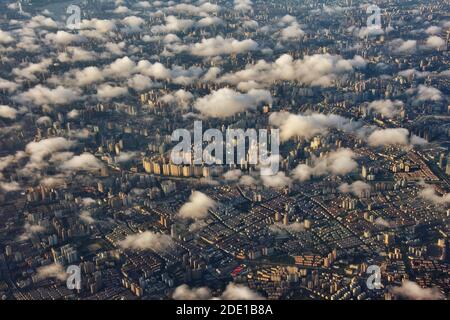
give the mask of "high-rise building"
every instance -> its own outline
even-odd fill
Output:
[[[364,178],[366,178],[368,174],[368,170],[367,170],[366,166],[363,165],[362,167],[362,171],[361,176]]]
[[[275,219],[274,217],[275,221],[276,222],[277,222],[281,221],[281,215],[278,211],[276,212],[275,213]]]
[[[393,235],[388,233],[385,233],[384,236],[384,241],[385,245],[390,245],[394,243]]]
[[[446,168],[445,167],[445,163],[446,157],[444,153],[441,153],[439,157],[438,166],[442,169]]]
[[[6,256],[9,256],[7,257],[11,256],[13,251],[12,252],[12,247],[9,245],[8,244],[5,248],[5,252]]]
[[[312,222],[310,220],[306,219],[304,221],[304,225],[305,229],[310,229],[311,227]]]

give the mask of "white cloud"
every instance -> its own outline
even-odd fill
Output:
[[[270,226],[269,229],[272,232],[276,234],[284,234],[287,232],[285,231],[292,233],[299,233],[305,231],[305,228],[304,223],[297,222],[293,222],[293,223],[285,225],[282,223],[276,223]]]
[[[126,87],[114,86],[107,84],[103,84],[97,88],[97,98],[100,100],[108,100],[122,96],[126,95],[129,93],[127,88]]]
[[[428,27],[425,31],[426,33],[430,35],[434,35],[439,34],[442,30],[442,28],[440,27],[435,26],[432,26]]]
[[[0,44],[8,44],[14,41],[14,39],[10,33],[2,30],[0,28]]]
[[[297,19],[293,16],[288,14],[284,16],[280,19],[280,23],[284,25],[293,23],[297,22]]]
[[[189,226],[188,231],[192,233],[196,232],[208,226],[208,224],[205,220],[201,219],[200,220],[196,220],[192,223]]]
[[[16,91],[19,86],[19,85],[14,82],[4,79],[0,78],[0,90],[5,90],[9,92],[10,93]]]
[[[368,109],[370,110],[374,110],[378,113],[379,113],[385,117],[390,118],[392,118],[400,113],[404,105],[402,101],[398,100],[393,101],[389,99],[387,100],[377,100],[370,103],[369,102]]]
[[[46,177],[40,180],[39,183],[41,185],[46,187],[53,188],[63,186],[67,185],[66,184],[66,182],[64,178],[64,175],[57,175],[50,177]]]
[[[62,62],[69,62],[71,63],[81,61],[92,61],[97,59],[98,58],[96,53],[92,51],[88,51],[82,48],[76,47],[67,47],[64,52],[61,52],[58,56],[58,60]]]
[[[72,170],[76,171],[81,170],[92,171],[96,171],[100,170],[103,166],[102,162],[90,153],[86,152],[82,154],[75,156],[61,164],[60,168],[63,170]]]
[[[6,168],[16,160],[16,157],[13,155],[6,155],[8,156],[0,157],[0,172]],[[0,177],[1,179],[1,175]]]
[[[249,175],[243,175],[239,181],[239,184],[249,186],[253,186],[257,184],[257,183],[256,179]]]
[[[230,300],[263,300],[264,298],[256,292],[241,284],[229,283],[225,289],[221,296],[216,298],[212,296],[211,292],[208,287],[191,288],[185,284],[181,285],[175,289],[172,298],[176,300],[207,300],[211,299]]]
[[[207,82],[216,80],[221,71],[221,69],[217,67],[212,67],[203,75],[202,80]]]
[[[184,3],[178,4],[172,7],[170,7],[170,10],[177,13],[181,13],[196,16],[194,15],[203,16],[209,13],[216,13],[220,11],[220,6],[216,5],[218,4],[213,4],[209,2],[206,2],[198,6],[193,5]]]
[[[82,98],[80,90],[75,88],[66,88],[62,86],[58,86],[54,89],[43,86],[40,84],[17,96],[17,101],[24,103],[31,103],[39,106],[46,105],[60,105],[69,104]]]
[[[172,76],[171,70],[167,68],[162,64],[158,62],[153,64],[146,60],[142,60],[138,62],[137,66],[137,70],[141,73],[145,75],[153,77],[156,79],[170,79]]]
[[[176,35],[172,33],[171,33],[164,36],[163,41],[165,44],[176,43],[182,42],[181,41],[181,39]]]
[[[139,92],[139,91],[143,91],[147,89],[151,88],[155,85],[149,77],[140,74],[136,74],[138,75],[135,75],[131,78],[129,78],[127,83],[129,88],[131,88]]]
[[[52,138],[44,139],[37,142],[33,141],[27,144],[25,148],[26,153],[30,155],[32,162],[40,163],[46,157],[62,150],[66,150],[74,146],[75,142],[66,139],[62,137],[54,137]]]
[[[301,29],[299,24],[296,21],[289,26],[281,30],[281,34],[280,34],[282,39],[287,41],[290,40],[297,40],[301,38],[305,35],[305,32]]]
[[[90,66],[81,70],[77,70],[73,71],[74,80],[76,85],[83,86],[87,86],[96,82],[102,81],[104,80],[104,76],[102,71],[97,68],[97,67]]]
[[[39,125],[50,126],[52,123],[52,119],[50,117],[46,116],[41,116],[43,117],[39,117],[36,121],[36,124]]]
[[[327,115],[318,113],[314,113],[309,115],[295,115],[288,112],[275,112],[270,115],[269,122],[272,126],[278,127],[280,130],[280,137],[282,141],[286,141],[294,137],[297,137],[309,140],[315,136],[320,135],[326,135],[330,129],[338,129],[347,132],[351,132],[360,127],[360,124],[351,121],[351,120],[338,115],[332,114]]]
[[[424,288],[420,287],[417,283],[408,280],[404,280],[401,286],[392,288],[391,291],[393,294],[398,295],[404,298],[412,300],[440,300],[445,298],[441,291],[437,288]]]
[[[419,71],[413,68],[411,68],[409,69],[403,70],[398,73],[399,76],[407,77],[407,78],[412,76],[413,75],[417,78],[423,78],[427,77],[430,73],[425,71]]]
[[[44,266],[37,269],[36,279],[41,280],[49,278],[55,278],[61,281],[63,281],[67,279],[68,275],[65,271],[63,266],[60,264],[55,264],[57,263],[45,266]]]
[[[228,171],[223,175],[225,180],[230,181],[236,181],[240,179],[242,175],[242,171],[238,169],[236,169]]]
[[[307,181],[313,177],[317,177],[322,176],[329,174],[338,175],[345,175],[351,172],[357,168],[357,162],[353,159],[356,157],[355,153],[351,150],[346,148],[342,148],[328,153],[319,158],[313,158],[313,165],[309,166],[305,164],[301,164],[296,167],[293,171],[293,177],[300,181]]]
[[[427,38],[425,45],[430,48],[436,49],[440,49],[445,48],[446,44],[445,40],[437,36],[431,36]]]
[[[240,112],[255,108],[262,103],[272,103],[272,98],[270,92],[266,90],[253,89],[246,93],[240,93],[228,88],[224,88],[214,91],[209,95],[197,99],[194,105],[196,109],[200,111],[205,116],[219,118],[223,118],[228,117]]]
[[[125,56],[125,57],[117,59],[112,63],[105,68],[104,71],[105,75],[109,77],[122,78],[126,78],[130,76],[135,71],[136,65],[129,57]]]
[[[450,193],[443,194],[442,196],[437,194],[434,187],[430,185],[425,184],[423,189],[419,192],[419,196],[437,205],[445,205],[450,203]]]
[[[187,202],[181,207],[177,216],[183,219],[201,219],[206,218],[208,214],[208,210],[216,206],[216,202],[210,198],[206,195],[198,191],[194,191],[190,197],[188,202]]]
[[[242,27],[246,29],[252,29],[256,30],[257,29],[259,25],[257,21],[253,20],[246,20],[242,23]]]
[[[138,156],[138,153],[136,152],[121,152],[119,156],[117,156],[115,160],[116,160],[117,163],[125,163],[130,161],[134,159]]]
[[[88,207],[96,203],[97,202],[93,199],[89,197],[87,197],[82,199],[82,204],[84,207]]]
[[[149,1],[140,1],[135,4],[135,5],[140,8],[151,8],[152,6]],[[159,3],[159,1],[154,1],[154,5],[156,3]]]
[[[91,20],[83,19],[81,22],[80,28],[83,29],[94,29],[98,32],[103,34],[106,33],[113,31],[116,27],[115,21],[114,20],[110,20],[92,19]]]
[[[65,31],[60,30],[55,33],[49,33],[45,35],[45,39],[51,43],[55,44],[56,45],[66,45],[74,43],[79,43],[85,41],[85,39],[83,36],[76,34],[69,33]]]
[[[127,14],[131,12],[131,11],[128,7],[121,5],[117,7],[116,7],[113,12],[117,14]]]
[[[173,300],[206,300],[210,299],[212,295],[210,290],[206,287],[192,288],[185,284],[178,286],[175,290],[172,296]]]
[[[36,15],[38,16],[33,16],[32,18],[27,25],[28,28],[32,28],[36,29],[41,28],[54,29],[58,28],[58,24],[52,18],[43,16],[44,15]]]
[[[164,25],[160,25],[154,26],[151,28],[151,32],[154,33],[162,33],[177,32],[184,31],[190,28],[194,25],[194,21],[190,19],[178,19],[177,17],[170,15],[172,16],[167,16],[165,20],[166,24]]]
[[[439,90],[433,87],[429,87],[424,85],[419,85],[418,89],[417,90],[417,94],[416,99],[419,101],[438,101],[442,100],[442,92]]]
[[[29,222],[26,222],[24,226],[24,233],[20,235],[18,239],[21,241],[25,241],[29,239],[34,235],[42,233],[46,231],[46,230],[43,226],[30,224]]]
[[[290,178],[286,176],[285,172],[279,171],[281,172],[278,172],[274,175],[268,175],[262,174],[261,177],[264,186],[274,188],[283,188],[292,184],[292,182]],[[261,169],[263,173],[263,171],[265,169]]]
[[[174,243],[170,236],[163,234],[149,231],[145,231],[145,232],[129,235],[123,240],[119,242],[119,246],[124,249],[143,250],[147,250],[149,249],[158,252],[164,251],[170,249],[174,247]]]
[[[234,0],[234,9],[237,11],[244,11],[244,12],[248,11],[252,11],[253,3],[251,0]]]
[[[351,184],[345,183],[340,185],[339,187],[339,191],[343,193],[351,193],[358,197],[365,195],[370,193],[371,187],[370,185],[362,181],[356,181]]]
[[[354,28],[353,33],[359,37],[361,39],[373,36],[381,35],[384,34],[384,30],[382,28],[372,27],[363,27],[361,28]]]
[[[409,144],[409,130],[402,128],[390,128],[386,129],[380,129],[373,132],[369,135],[368,140],[369,145],[375,147],[382,146],[397,145],[401,145],[405,146]]]
[[[407,40],[405,41],[401,39],[396,39],[390,42],[390,44],[391,49],[394,53],[401,54],[411,54],[416,52],[417,48],[417,41],[415,40]]]
[[[137,63],[136,71],[142,74],[159,80],[160,79],[167,80],[177,84],[187,85],[191,84],[198,79],[203,72],[202,68],[195,66],[185,69],[181,66],[173,65],[171,69],[169,69],[162,64],[158,62],[153,64],[146,60],[142,60]]]
[[[254,291],[243,285],[239,284],[230,283],[226,288],[221,297],[222,300],[263,300],[264,298],[260,295]]]
[[[35,63],[28,63],[25,67],[21,68],[17,67],[13,69],[12,73],[17,76],[21,78],[23,78],[34,81],[37,80],[36,74],[40,74],[47,73],[49,67],[53,62],[54,61],[50,58],[45,58],[40,61],[41,62]]]
[[[220,25],[224,24],[224,22],[221,18],[208,16],[203,18],[198,21],[197,20],[196,26],[201,27],[205,27],[215,25]]]
[[[374,224],[380,226],[388,228],[392,225],[391,224],[390,222],[386,220],[381,217],[379,217],[375,219]]]
[[[123,19],[122,18],[122,23],[127,26],[132,30],[140,30],[140,28],[145,22],[145,20],[139,17],[135,16],[129,16]]]
[[[216,36],[215,38],[203,39],[200,43],[196,43],[190,46],[190,51],[192,55],[205,57],[212,56],[235,54],[244,53],[250,51],[256,50],[258,48],[258,44],[254,41],[250,39],[240,41],[233,38],[224,38],[220,36]]]
[[[193,94],[183,89],[180,89],[176,91],[177,92],[167,94],[163,96],[158,100],[165,103],[167,103],[166,104],[178,106],[182,108],[187,108],[193,99],[194,98]]]
[[[410,140],[410,144],[413,145],[423,145],[428,144],[428,141],[425,139],[418,136],[414,134],[411,134]]]
[[[17,114],[17,110],[6,105],[0,105],[0,118],[13,119],[15,119]]]
[[[92,213],[89,211],[85,210],[81,212],[79,216],[81,220],[87,224],[93,224],[97,221],[92,217]]]
[[[112,54],[116,56],[120,56],[124,54],[123,48],[124,50],[126,43],[124,42],[117,43],[113,42],[107,42],[105,45],[105,49],[106,49]]]
[[[18,182],[4,182],[0,181],[0,190],[1,190],[7,193],[10,192],[19,191],[21,188]],[[1,175],[0,177],[1,179]]]
[[[306,56],[302,59],[294,60],[292,56],[285,54],[278,58],[275,62],[269,63],[264,60],[259,61],[253,65],[249,65],[243,70],[223,75],[218,81],[237,85],[236,84],[243,82],[254,81],[269,86],[276,81],[296,81],[313,86],[330,87],[339,79],[344,78],[345,74],[353,72],[355,68],[360,68],[365,67],[366,63],[362,57],[356,56],[352,59],[347,60],[338,55],[322,54],[315,54],[311,56]]]

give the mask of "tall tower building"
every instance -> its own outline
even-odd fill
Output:
[[[275,218],[274,216],[275,222],[277,222],[281,221],[281,215],[278,211],[276,212],[275,213]]]
[[[366,166],[363,165],[362,168],[361,176],[364,178],[366,178],[368,174],[368,170],[367,170]]]
[[[447,158],[447,163],[445,173],[446,171],[446,174],[450,176],[450,154]]]
[[[384,241],[385,245],[389,245],[393,244],[394,240],[393,242],[393,235],[388,233],[385,233],[384,236]]]

